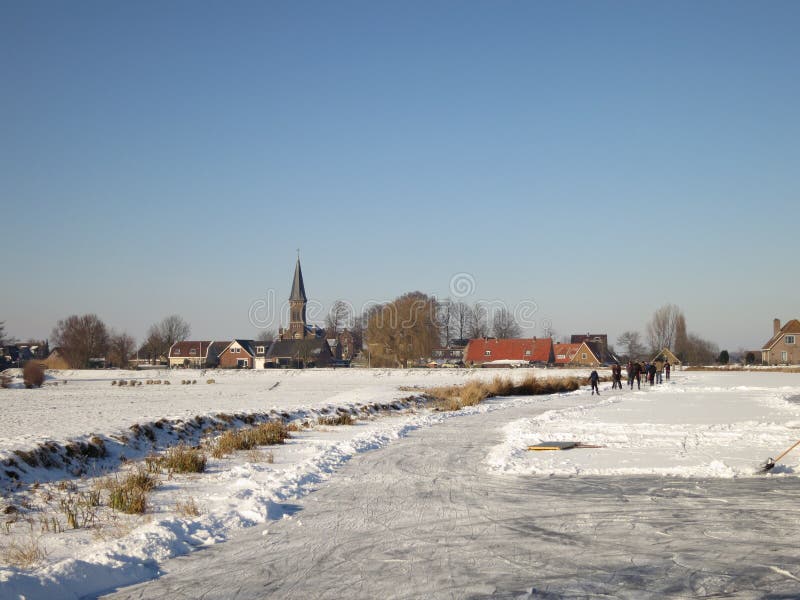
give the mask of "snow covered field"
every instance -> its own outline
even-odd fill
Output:
[[[161,575],[156,581],[120,592],[120,597],[237,597],[461,597],[500,593],[509,596],[552,597],[608,592],[623,597],[664,597],[680,577],[689,582],[671,597],[683,597],[727,590],[755,598],[772,589],[800,594],[799,549],[795,504],[800,454],[791,454],[767,476],[757,475],[758,464],[789,446],[800,433],[800,375],[780,373],[675,373],[670,384],[614,394],[606,383],[598,399],[585,390],[551,397],[499,398],[454,414],[412,409],[370,415],[353,426],[316,428],[296,433],[287,444],[209,462],[206,474],[165,477],[144,517],[105,513],[97,527],[42,533],[40,521],[5,511],[6,530],[0,529],[0,547],[33,540],[48,553],[36,567],[0,566],[0,597],[69,598],[91,597]],[[196,379],[216,378],[215,385],[118,388],[84,373],[69,373],[70,384],[38,390],[1,390],[11,418],[0,425],[0,448],[9,453],[21,445],[125,430],[133,423],[224,412],[307,410],[396,400],[412,393],[400,387],[465,382],[469,377],[524,376],[530,371],[335,371],[197,374]],[[661,538],[644,514],[659,502],[664,541],[677,545],[692,560],[675,563],[676,549],[668,551],[644,541]],[[577,440],[605,447],[540,453],[525,451],[527,445],[547,440]],[[741,581],[745,568],[732,546],[752,556],[773,549],[756,574]],[[741,511],[766,503],[778,529],[767,528],[765,514],[746,535],[736,533],[759,514]],[[690,503],[714,524],[708,536],[697,535]],[[658,569],[628,573],[639,552]],[[583,560],[572,574],[563,572],[567,548]],[[30,492],[41,506],[45,493],[59,494],[55,481]],[[201,509],[198,516],[183,515],[176,505],[191,499]],[[21,504],[22,491],[4,493],[4,505]],[[707,554],[712,539],[727,540],[725,548]],[[590,529],[596,532],[577,543],[568,536]],[[619,553],[596,533],[615,537]],[[593,489],[593,496],[570,497],[576,490]],[[181,372],[161,376],[179,381],[188,374]],[[697,578],[714,564],[714,577]],[[78,481],[79,490],[91,485],[91,478]],[[681,541],[666,538],[681,530]],[[542,537],[543,522],[552,535]]]

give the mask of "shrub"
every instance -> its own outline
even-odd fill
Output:
[[[199,448],[191,448],[185,445],[181,444],[168,450],[159,462],[169,473],[201,473],[205,471],[207,460],[206,456]]]
[[[45,370],[41,363],[30,360],[23,366],[23,380],[26,388],[41,387],[44,382],[45,376]]]

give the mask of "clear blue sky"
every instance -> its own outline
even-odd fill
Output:
[[[308,295],[324,304],[343,297],[357,305],[418,289],[444,298],[454,273],[471,273],[476,292],[464,300],[536,301],[538,319],[548,319],[557,333],[642,330],[653,310],[669,301],[683,308],[690,329],[730,349],[760,345],[771,335],[771,319],[800,317],[800,287],[797,276],[800,158],[800,3],[796,2],[209,2],[5,1],[0,6],[0,184],[3,249],[0,318],[15,337],[47,336],[59,317],[95,311],[110,325],[141,339],[148,325],[175,311],[190,321],[195,338],[254,336],[248,317],[249,304],[273,289],[281,300],[288,295],[297,247],[301,248]]]

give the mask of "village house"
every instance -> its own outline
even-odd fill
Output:
[[[528,364],[547,365],[555,363],[552,338],[512,338],[508,339],[488,338],[476,338],[469,341],[464,353],[464,363],[469,366],[503,366]]]
[[[780,320],[776,318],[773,322],[773,335],[767,343],[761,349],[762,363],[766,365],[796,365],[800,364],[800,351],[798,351],[798,342],[800,342],[800,321],[794,318],[781,327]]]
[[[592,340],[588,340],[582,342],[569,364],[572,366],[581,366],[588,367],[607,366],[619,363],[619,359],[609,351],[607,344],[602,341]]]
[[[580,344],[584,342],[592,342],[601,344],[603,347],[608,348],[608,338],[607,334],[596,334],[589,333],[585,334],[575,334],[571,335],[570,343],[575,344]]]
[[[464,364],[464,347],[451,346],[433,348],[431,352],[431,361],[436,366],[442,366],[446,365],[455,366],[460,366]]]
[[[129,361],[130,367],[139,368],[158,367],[168,365],[168,357],[153,351],[148,345],[143,345],[138,349],[136,353]]]
[[[185,368],[212,368],[217,366],[219,362],[219,355],[217,351],[220,346],[220,342],[204,341],[181,341],[173,344],[170,348],[168,355],[169,367],[174,368],[184,367]],[[224,342],[225,346],[230,342]]]
[[[254,340],[236,339],[231,342],[220,352],[218,367],[224,369],[264,369],[266,351],[269,346],[267,342],[255,342]]]
[[[582,345],[582,341],[581,343],[562,343],[554,344],[554,364],[558,366],[565,366],[571,363],[573,359]]]
[[[682,365],[682,361],[668,348],[663,348],[660,352],[656,354],[650,362],[653,363],[657,363],[659,362],[664,363],[669,362],[670,366],[676,367]]]
[[[57,347],[52,350],[47,358],[43,362],[46,369],[61,370],[69,369],[70,367],[69,363],[63,353],[61,348]]]

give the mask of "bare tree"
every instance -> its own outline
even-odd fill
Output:
[[[119,334],[114,333],[110,336],[109,343],[108,357],[113,364],[123,368],[128,366],[128,363],[135,350],[136,343],[133,337],[124,332]]]
[[[480,303],[475,303],[470,309],[470,314],[468,328],[470,338],[479,338],[489,336],[489,327],[486,307]]]
[[[684,358],[682,358],[684,364],[699,365],[709,365],[714,363],[719,353],[719,349],[717,345],[694,334],[688,334],[688,347]]]
[[[102,358],[106,356],[109,343],[109,335],[106,326],[96,314],[87,314],[82,316],[74,315],[58,322],[51,335],[54,345],[60,347],[65,358],[72,368],[84,368],[88,367],[92,358]]]
[[[330,338],[336,338],[339,333],[346,327],[351,316],[351,311],[347,303],[341,300],[337,300],[333,302],[325,320],[326,336]]]
[[[641,342],[640,333],[635,331],[625,331],[617,339],[617,344],[623,349],[623,354],[622,358],[629,360],[638,360],[645,354],[645,347]]]
[[[191,333],[191,327],[183,318],[176,314],[173,314],[163,319],[159,325],[159,330],[163,343],[169,347],[176,342],[183,341],[187,339]]]
[[[453,328],[455,334],[459,340],[464,340],[469,334],[471,311],[469,306],[463,302],[459,301],[453,303],[452,307],[453,319]]]
[[[275,338],[275,334],[274,330],[260,329],[255,339],[259,342],[267,343],[271,343]]]
[[[519,338],[522,334],[522,329],[516,321],[513,314],[509,309],[503,307],[495,311],[492,320],[492,327],[493,335],[497,338]]]
[[[441,344],[446,347],[449,343],[453,329],[454,322],[453,307],[452,301],[449,298],[437,303],[437,320],[442,339]]]
[[[679,318],[682,314],[679,308],[672,304],[666,304],[655,311],[647,327],[648,340],[653,351],[657,352],[665,348],[673,349],[676,335],[676,327]]]
[[[0,347],[4,346],[5,342],[5,323],[4,321],[0,321]]]
[[[175,314],[167,317],[158,323],[151,326],[148,330],[145,345],[148,353],[155,357],[159,357],[163,355],[167,355],[172,345],[176,342],[186,340],[189,336],[191,332],[191,327],[183,318]]]

